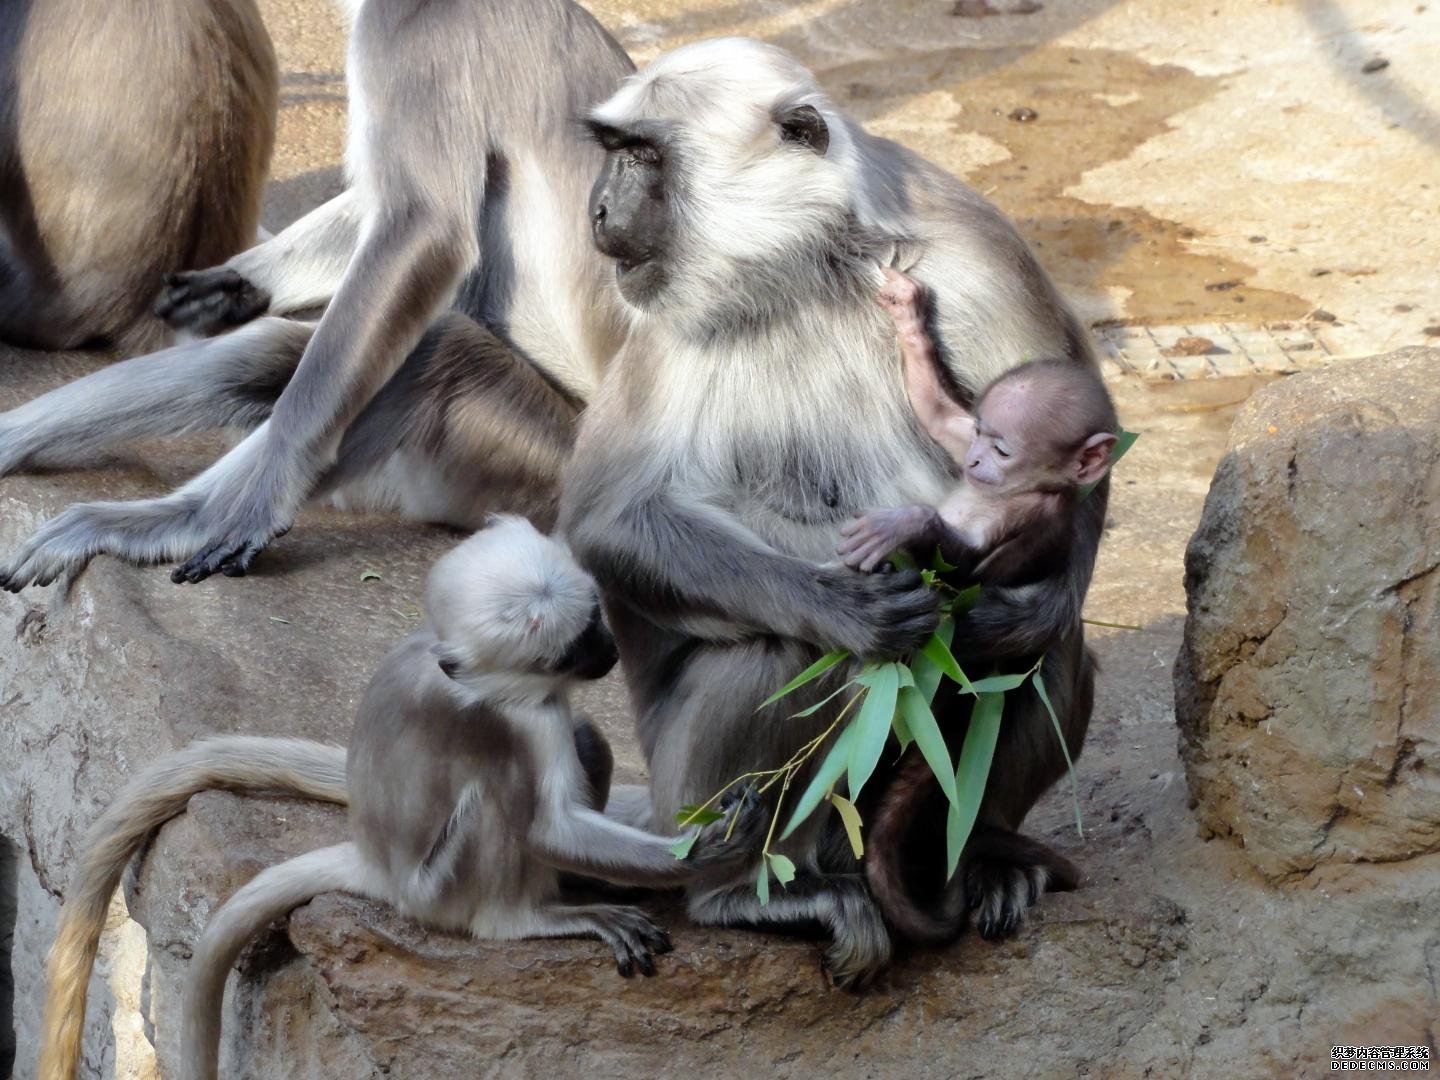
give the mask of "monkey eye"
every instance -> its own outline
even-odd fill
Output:
[[[1009,459],[1012,454],[997,443],[995,445],[996,454],[1003,459]]]
[[[635,143],[628,148],[632,160],[645,165],[658,165],[661,160],[661,155],[655,147],[645,143]]]

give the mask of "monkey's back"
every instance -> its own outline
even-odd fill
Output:
[[[148,312],[164,272],[215,265],[255,241],[261,193],[273,146],[278,96],[278,71],[274,51],[254,0],[148,0],[143,4],[82,0],[17,0],[0,19],[0,99],[9,97],[9,109],[0,103],[0,217],[10,235],[15,285],[0,291],[0,331],[25,335],[14,306],[21,299],[37,307],[29,335],[42,344],[77,345],[98,337],[135,351],[159,341],[160,325]]]
[[[554,892],[554,873],[537,866],[520,843],[529,828],[535,801],[536,776],[528,745],[495,710],[458,697],[430,650],[437,637],[426,627],[392,650],[371,680],[358,711],[346,763],[352,835],[369,869],[383,880],[385,892],[403,913],[454,930],[482,930],[490,936],[504,936],[503,913],[528,909],[531,900]],[[434,875],[440,862],[452,869]]]

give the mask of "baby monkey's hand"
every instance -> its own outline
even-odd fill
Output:
[[[929,349],[930,343],[925,325],[926,311],[924,288],[912,279],[889,267],[883,267],[884,282],[877,298],[879,304],[891,318],[903,345],[923,352]]]
[[[906,507],[869,511],[861,517],[845,524],[841,529],[842,540],[836,550],[847,566],[868,573],[873,571],[886,557],[899,550],[926,543],[931,535],[937,515],[933,507],[915,505]]]

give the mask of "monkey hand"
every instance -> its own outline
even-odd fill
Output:
[[[769,813],[752,785],[746,785],[743,789],[728,795],[721,805],[723,818],[699,829],[697,838],[687,858],[697,872],[727,874],[752,864],[759,858],[769,823]]]
[[[923,339],[925,335],[925,307],[923,286],[891,267],[883,267],[884,283],[877,297],[878,304],[889,315],[902,339]]]
[[[209,269],[168,274],[153,309],[155,314],[174,328],[204,334],[213,333],[248,322],[266,312],[271,302],[270,295],[229,267],[223,265]]]
[[[836,551],[848,567],[870,574],[887,556],[910,546],[924,543],[932,531],[937,514],[933,507],[917,505],[905,507],[871,511],[841,527],[841,541]]]
[[[860,574],[843,567],[821,569],[821,580],[830,601],[827,621],[809,640],[826,649],[842,648],[861,660],[892,659],[913,652],[932,634],[939,620],[939,596],[924,585],[918,573]]]

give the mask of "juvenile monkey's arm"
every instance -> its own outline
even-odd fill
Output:
[[[724,818],[700,829],[687,858],[679,860],[671,850],[675,840],[628,826],[578,804],[570,804],[557,813],[538,818],[527,846],[540,860],[560,870],[622,884],[661,888],[681,886],[699,874],[723,868],[738,867],[757,858],[768,821],[757,798],[748,792],[733,802]]]

